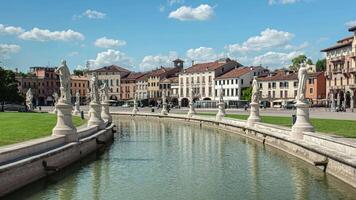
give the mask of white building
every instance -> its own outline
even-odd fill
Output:
[[[147,76],[145,75],[141,77],[136,80],[136,91],[138,99],[139,100],[141,100],[148,99],[148,96],[147,85],[148,87]]]
[[[227,58],[228,59],[221,59],[217,61],[213,62],[206,63],[196,64],[184,70],[179,75],[179,101],[181,106],[184,107],[188,106],[190,95],[190,87],[193,90],[194,100],[210,100],[215,99],[215,94],[214,90],[215,88],[215,84],[214,79],[219,76],[233,69],[241,66],[241,64],[235,61],[231,60]]]
[[[225,101],[237,101],[241,100],[241,92],[243,88],[247,88],[251,86],[254,76],[264,76],[268,75],[269,71],[269,70],[266,69],[258,66],[259,67],[242,67],[236,68],[217,77],[216,76],[215,83],[215,100],[218,100],[219,96],[218,98],[219,91],[222,87],[224,97],[223,97]]]

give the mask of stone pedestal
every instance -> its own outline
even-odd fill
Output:
[[[109,103],[105,101],[106,102],[102,102],[101,104],[102,106],[101,113],[101,117],[103,120],[108,122],[109,123],[113,122],[112,121],[112,117],[109,110],[109,105],[110,105]]]
[[[219,102],[218,105],[218,113],[216,115],[216,119],[217,121],[221,121],[226,114],[225,109],[225,103],[223,102]]]
[[[161,115],[168,115],[167,107],[167,103],[163,103],[162,106]]]
[[[72,105],[60,102],[55,105],[57,113],[57,123],[52,132],[52,135],[65,135],[66,137],[66,141],[69,142],[73,142],[78,141],[78,138],[77,131],[72,122]]]
[[[78,102],[76,102],[74,108],[73,115],[79,115],[80,113],[80,106]]]
[[[133,114],[137,114],[138,110],[138,107],[136,102],[135,101],[132,112]]]
[[[104,122],[101,117],[101,105],[97,103],[93,102],[92,101],[89,105],[89,115],[90,117],[88,122],[88,126],[99,126],[99,129],[101,129],[105,128],[105,126]]]
[[[188,117],[190,118],[191,117],[196,114],[196,112],[194,108],[194,105],[191,101],[189,104],[189,110],[187,116]]]
[[[250,111],[250,115],[247,121],[247,122],[249,126],[253,126],[255,122],[260,122],[261,120],[259,113],[259,105],[260,107],[259,103],[253,102],[251,103],[250,104],[251,108]]]
[[[312,132],[314,131],[314,127],[311,125],[309,117],[309,110],[310,106],[308,102],[297,102],[296,105],[297,110],[296,117],[296,121],[292,128],[291,137],[295,139],[303,139],[303,132]]]

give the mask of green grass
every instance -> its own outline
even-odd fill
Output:
[[[47,136],[51,135],[52,130],[56,124],[56,115],[52,114],[44,113],[29,113],[7,112],[0,112],[0,146],[16,143],[28,140]],[[87,122],[79,117],[75,116],[73,118],[73,122],[75,126],[79,126]]]
[[[321,132],[331,134],[337,135],[350,138],[356,138],[356,121],[352,120],[346,120],[324,119],[311,119],[311,122],[317,132]],[[292,125],[292,121],[291,117],[287,117],[267,116],[261,116],[261,118],[262,122],[277,125],[289,127],[293,126]],[[231,114],[227,114],[226,117],[230,118],[246,120],[248,117],[248,115]],[[214,115],[216,114],[210,113],[199,113],[199,115]]]

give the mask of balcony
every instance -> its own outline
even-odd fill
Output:
[[[336,69],[332,69],[333,74],[337,74],[342,72],[343,71],[339,68],[334,68]]]
[[[356,67],[352,67],[350,68],[349,69],[349,73],[356,73]]]
[[[344,62],[345,60],[345,56],[339,56],[337,57],[331,58],[330,61],[333,62]]]

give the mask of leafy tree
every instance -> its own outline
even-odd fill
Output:
[[[23,97],[19,94],[17,86],[17,82],[15,78],[15,74],[13,71],[4,69],[1,66],[0,69],[0,102],[2,105],[6,102],[21,102],[23,101]]]
[[[252,91],[252,87],[247,87],[249,88],[243,88],[242,91],[242,100],[244,100],[251,101]]]
[[[311,65],[313,64],[312,60],[304,55],[300,55],[292,59],[292,65],[288,68],[291,68],[289,69],[295,71],[299,70],[301,64],[306,61],[308,65],[309,64]]]
[[[77,70],[73,70],[74,75],[79,76],[83,76],[84,74],[84,70],[79,70],[75,69]]]
[[[318,58],[318,61],[316,63],[316,70],[319,71],[325,71],[326,69],[326,59],[319,60]]]

